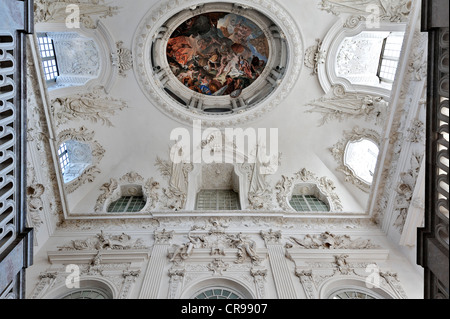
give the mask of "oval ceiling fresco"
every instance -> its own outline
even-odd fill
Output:
[[[182,23],[172,34],[167,44],[166,53],[169,65],[173,73],[184,86],[195,92],[211,96],[225,96],[238,97],[242,91],[256,81],[266,66],[269,56],[269,43],[263,32],[256,24],[245,17],[227,12],[214,12],[197,15]]]

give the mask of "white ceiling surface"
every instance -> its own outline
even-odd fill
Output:
[[[57,129],[86,126],[90,130],[95,130],[95,138],[107,151],[100,163],[101,174],[97,176],[94,182],[85,184],[67,197],[70,212],[77,214],[92,212],[96,200],[100,193],[99,187],[113,178],[118,178],[132,170],[146,178],[153,177],[160,182],[165,182],[155,166],[156,156],[168,159],[168,149],[173,143],[169,137],[172,130],[178,127],[192,128],[175,120],[164,114],[149,101],[141,90],[132,69],[125,78],[119,77],[110,93],[111,97],[125,100],[130,107],[109,117],[115,127],[108,127],[99,123],[78,120]],[[275,108],[258,120],[241,127],[268,128],[279,128],[279,150],[282,154],[281,166],[276,174],[268,177],[273,187],[280,180],[281,174],[291,176],[300,169],[305,168],[313,172],[319,177],[326,176],[335,182],[336,192],[340,198],[344,207],[343,211],[361,213],[366,211],[368,195],[343,179],[343,175],[335,170],[338,165],[328,149],[342,138],[344,130],[351,130],[355,125],[380,131],[380,127],[362,120],[347,120],[341,123],[336,120],[319,127],[320,114],[316,113],[307,113],[305,104],[324,95],[317,76],[311,76],[311,70],[303,66],[300,76],[290,94]],[[336,21],[341,18],[317,9],[317,1],[280,0],[279,4],[292,15],[302,35],[304,49],[315,44],[317,38],[323,38]],[[124,41],[123,47],[132,49],[136,29],[144,16],[158,1],[136,0],[127,4],[123,1],[114,1],[110,4],[121,7],[119,14],[101,20],[116,41]]]

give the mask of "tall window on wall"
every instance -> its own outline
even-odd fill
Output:
[[[391,85],[394,81],[398,65],[401,52],[404,35],[404,32],[391,32],[388,37],[384,38],[383,45],[381,52],[377,75],[379,78],[381,83],[386,83]]]
[[[58,66],[55,52],[53,42],[47,35],[46,33],[39,33],[37,36],[40,53],[42,61],[45,78],[47,82],[55,82],[57,77],[59,74],[58,70]]]

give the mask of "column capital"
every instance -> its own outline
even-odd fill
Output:
[[[155,244],[170,244],[170,243],[173,238],[174,231],[171,231],[169,232],[164,229],[160,232],[156,231],[154,232]]]
[[[295,271],[295,275],[301,279],[305,277],[312,277],[312,270],[304,270],[296,269]]]
[[[171,278],[174,277],[184,277],[186,273],[186,270],[183,268],[172,268],[170,269],[169,270],[169,275]]]
[[[250,273],[252,277],[260,277],[265,278],[267,274],[267,269],[263,268],[251,268]]]
[[[136,278],[137,276],[138,278],[141,272],[141,270],[133,271],[128,271],[124,270],[122,276],[125,278],[132,277]]]
[[[282,236],[281,231],[275,231],[275,232],[271,229],[268,231],[261,231],[260,233],[261,237],[265,240],[266,244],[281,244],[281,240]]]

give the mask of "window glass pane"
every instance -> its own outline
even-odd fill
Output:
[[[99,289],[82,289],[84,290],[80,290],[72,292],[62,297],[61,299],[111,299],[108,295],[108,294],[104,292]]]
[[[291,206],[297,211],[309,211],[309,208],[303,195],[293,195],[290,201]]]
[[[239,198],[239,194],[231,190],[202,190],[197,194],[196,209],[199,210],[240,210]]]
[[[46,36],[46,34],[38,34],[38,40],[40,52],[43,64],[43,69],[45,77],[47,81],[54,80],[58,75],[55,53],[51,39]]]
[[[140,212],[145,206],[146,202],[143,196],[122,196],[122,197],[115,201],[110,204],[107,210],[107,212]]]
[[[331,295],[330,298],[333,299],[377,299],[376,297],[364,292],[358,291],[352,291],[348,290],[350,291],[340,291]]]
[[[208,289],[198,294],[193,298],[196,299],[243,299],[238,294],[227,289],[221,288],[214,288],[212,289]]]
[[[313,195],[292,195],[292,197],[289,202],[292,208],[297,211],[301,211],[305,212],[310,211],[314,212],[321,211],[329,211],[327,204]]]
[[[391,83],[395,80],[395,77],[401,52],[403,41],[404,36],[404,32],[392,32],[386,39],[384,48],[381,54],[381,57],[379,65],[379,71],[378,76],[382,82],[386,82]]]
[[[66,169],[70,162],[68,153],[67,146],[65,143],[63,143],[58,150],[59,161],[62,173],[63,174],[64,174]]]
[[[377,161],[379,150],[377,145],[371,141],[364,138],[363,140],[355,142],[349,142],[346,149],[344,157],[344,164],[352,170],[355,174],[355,175],[368,184],[372,183]]]

